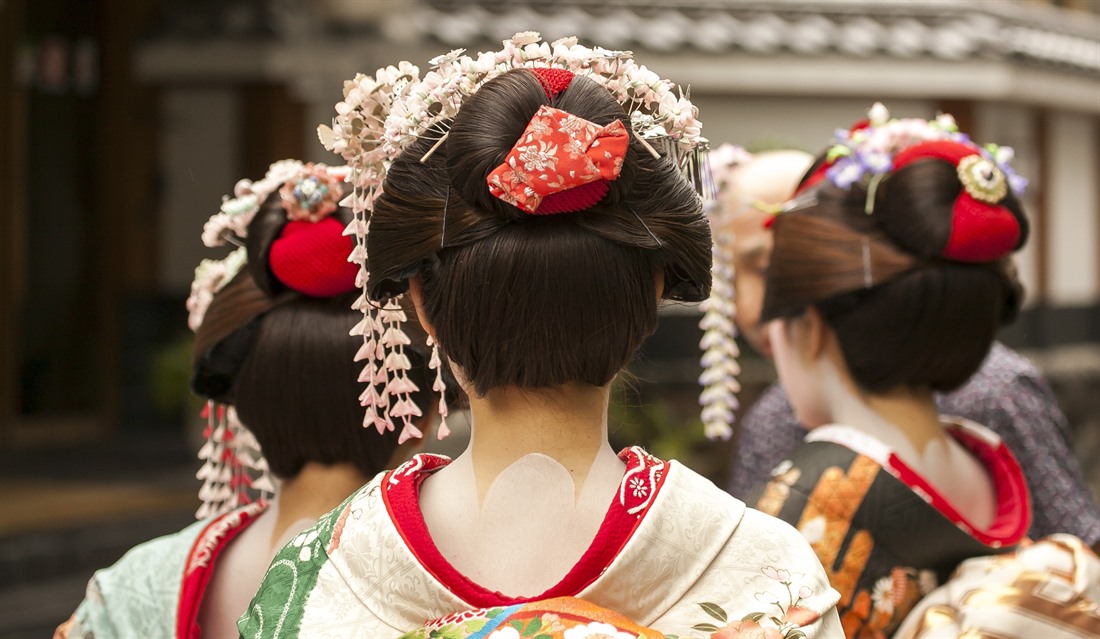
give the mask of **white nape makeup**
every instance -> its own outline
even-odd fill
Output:
[[[536,596],[557,584],[573,567],[591,544],[622,479],[623,466],[608,446],[598,452],[590,467],[583,473],[573,473],[552,457],[539,453],[526,454],[507,466],[493,480],[480,500],[471,454],[462,455],[440,472],[447,475],[424,483],[421,489],[421,508],[435,544],[445,558],[460,572],[484,587],[513,596]],[[579,486],[574,476],[584,477]]]

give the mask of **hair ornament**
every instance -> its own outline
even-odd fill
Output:
[[[449,416],[449,409],[446,400],[446,387],[443,375],[442,361],[438,347],[433,338],[429,335],[427,339],[427,344],[432,350],[429,361],[429,369],[435,373],[432,389],[439,397],[437,410],[440,417],[440,425],[437,430],[437,437],[440,441],[451,434],[445,419]]]
[[[867,191],[865,211],[873,214],[877,188],[890,174],[916,160],[934,158],[954,164],[962,188],[954,204],[950,238],[941,254],[944,258],[964,262],[980,263],[994,261],[1008,254],[1017,247],[1022,236],[1022,229],[1014,214],[1000,204],[1010,192],[1022,196],[1028,182],[1009,165],[1014,156],[1012,148],[993,145],[978,146],[965,134],[960,132],[952,116],[942,113],[933,120],[914,118],[891,118],[882,103],[874,103],[867,120],[856,124],[850,130],[837,130],[834,144],[828,151],[823,165],[800,184],[798,195],[812,193],[811,187],[827,179],[841,189],[850,189],[856,183],[863,184]]]
[[[976,154],[960,159],[957,169],[958,176],[967,193],[976,200],[994,204],[1000,201],[1007,195],[1008,189],[1007,179],[1003,172],[989,159]]]
[[[771,205],[762,203],[753,202],[752,205],[763,212],[773,214],[763,222],[765,228],[771,228],[780,214],[790,213],[817,205],[819,201],[815,190],[802,190],[792,198],[781,204],[775,204]]]
[[[344,225],[335,219],[326,217],[314,222],[308,219],[297,219],[287,222],[271,245],[268,257],[268,263],[272,273],[278,281],[290,289],[311,297],[331,297],[354,291],[357,268],[347,261],[349,247],[354,244],[343,235]]]
[[[188,327],[193,331],[197,331],[201,325],[215,294],[227,285],[241,270],[247,262],[247,250],[242,246],[233,251],[226,257],[220,260],[208,259],[203,259],[195,270],[195,276],[191,286],[191,291],[186,303],[186,308],[189,312]]]
[[[980,149],[970,144],[946,140],[920,143],[902,151],[896,158],[897,167],[901,168],[918,160],[931,158],[943,160],[954,164],[963,187],[953,204],[950,235],[941,255],[945,258],[959,262],[980,263],[995,261],[1009,254],[1019,246],[1024,233],[1020,222],[1012,212],[1000,204],[1010,189],[1009,181],[1003,169],[996,164],[989,149]]]
[[[492,195],[530,214],[545,215],[577,211],[591,207],[606,195],[609,182],[619,177],[629,143],[629,134],[621,122],[616,120],[604,127],[566,112],[544,105],[536,112],[522,135],[502,163],[487,176],[486,180]]]
[[[433,146],[421,159],[425,162],[446,140],[449,120],[457,114],[465,99],[478,91],[485,83],[517,67],[533,70],[548,93],[572,79],[570,75],[583,75],[605,87],[622,105],[635,138],[654,155],[667,155],[705,198],[712,197],[706,159],[707,140],[701,136],[698,112],[689,97],[652,71],[634,61],[632,53],[579,45],[576,37],[563,38],[547,44],[537,32],[522,32],[503,42],[502,50],[468,55],[459,48],[430,60],[430,70],[421,77],[419,68],[408,61],[379,69],[374,76],[359,74],[344,84],[344,99],[337,104],[332,126],[320,126],[317,134],[326,148],[341,155],[348,164],[353,191],[340,203],[351,208],[356,218],[346,229],[364,249],[353,254],[358,268],[357,285],[364,288],[360,308],[369,315],[366,243],[370,213],[382,190],[383,181],[390,164],[419,138],[433,141]],[[369,395],[363,402],[369,407],[365,421],[380,428],[393,427],[378,398]],[[356,328],[366,344],[378,344],[377,324],[368,322]],[[568,189],[590,200],[599,188],[597,180]],[[383,383],[394,372],[383,367],[364,372],[371,378]],[[393,313],[400,309],[400,296],[387,299],[381,311]],[[411,419],[405,419],[403,431],[414,434]],[[540,208],[550,211],[546,195]]]
[[[202,239],[205,246],[213,248],[222,246],[227,242],[240,245],[239,241],[247,236],[247,229],[255,214],[269,195],[288,181],[295,178],[301,173],[305,165],[299,161],[287,159],[271,164],[263,179],[254,182],[243,178],[235,185],[233,197],[225,196],[219,211],[204,224]]]
[[[887,109],[880,103],[875,103],[868,112],[868,119],[858,123],[848,130],[836,130],[834,145],[827,151],[825,164],[801,185],[800,192],[826,178],[841,189],[849,189],[857,182],[868,180],[875,175],[884,175],[896,170],[895,160],[898,154],[908,148],[923,142],[950,141],[967,145],[991,163],[1002,173],[1009,188],[1018,196],[1022,195],[1027,185],[1027,180],[1017,175],[1009,164],[1015,154],[1010,147],[987,146],[983,148],[973,144],[965,133],[960,132],[953,117],[942,113],[932,120],[917,118],[891,118]]]
[[[204,431],[205,442],[197,455],[203,463],[195,477],[203,482],[199,492],[201,503],[195,514],[197,520],[220,515],[247,504],[266,501],[275,494],[275,484],[256,438],[240,421],[233,407],[209,400],[201,416],[208,421]]]

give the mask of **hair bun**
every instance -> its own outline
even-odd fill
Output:
[[[524,70],[515,70],[488,82],[466,101],[452,123],[447,138],[447,168],[451,184],[465,202],[482,210],[511,219],[517,219],[525,215],[520,210],[492,195],[487,186],[486,177],[503,162],[539,108],[549,102],[542,84],[535,75]]]
[[[899,155],[899,167],[878,189],[875,195],[874,214],[881,228],[896,244],[912,254],[923,259],[945,259],[967,263],[990,263],[998,261],[1023,245],[1029,232],[1027,220],[1017,198],[1010,191],[996,205],[976,199],[967,193],[959,177],[959,169],[949,158],[930,155],[908,158]]]
[[[452,186],[468,204],[510,219],[519,219],[529,214],[501,198],[500,192],[513,183],[503,183],[500,175],[494,175],[497,193],[491,192],[486,180],[512,158],[517,144],[524,136],[536,115],[543,116],[541,108],[552,106],[545,115],[552,134],[554,126],[566,131],[567,122],[557,123],[560,118],[580,124],[577,119],[583,120],[585,127],[599,126],[584,133],[573,131],[569,134],[574,143],[586,141],[585,134],[596,138],[583,152],[588,158],[588,175],[578,168],[576,174],[570,173],[559,191],[547,194],[536,188],[542,200],[534,214],[564,213],[588,209],[602,202],[616,203],[633,183],[636,150],[623,109],[605,87],[583,76],[576,76],[564,69],[514,69],[487,83],[465,103],[452,123],[447,142],[447,167]],[[552,146],[560,160],[575,159],[573,148],[556,139]],[[571,176],[581,185],[568,186]],[[552,143],[539,139],[539,146]],[[601,179],[590,181],[598,173]]]

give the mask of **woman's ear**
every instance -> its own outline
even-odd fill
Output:
[[[825,354],[830,329],[820,312],[814,306],[810,306],[801,317],[791,322],[790,330],[796,334],[793,340],[800,355],[805,361],[815,361]]]
[[[420,275],[416,275],[409,279],[409,294],[412,299],[418,320],[423,328],[433,340],[436,340],[436,333],[434,327],[428,319],[424,307],[422,280]]]

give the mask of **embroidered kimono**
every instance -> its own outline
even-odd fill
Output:
[[[812,430],[789,458],[774,469],[772,479],[756,496],[757,508],[795,525],[808,540],[822,562],[832,585],[841,593],[838,609],[847,638],[877,638],[892,635],[919,599],[941,584],[964,559],[1008,551],[1024,539],[1030,524],[1030,506],[1025,480],[1016,460],[993,432],[972,422],[951,419],[947,431],[985,466],[996,492],[996,513],[993,523],[984,529],[968,521],[940,493],[878,440],[847,426],[829,425]]]
[[[70,639],[148,638],[175,637],[182,639],[196,639],[202,635],[197,622],[203,595],[212,575],[216,561],[225,547],[265,510],[266,502],[254,502],[212,519],[199,521],[178,532],[155,539],[132,548],[113,566],[97,571],[89,582],[85,598],[69,621],[59,629],[59,634]]]
[[[517,604],[452,614],[430,622],[421,628],[403,635],[401,639],[434,639],[440,637],[451,639],[467,639],[485,637],[496,639],[517,639],[521,637],[537,637],[541,639],[573,639],[577,637],[606,637],[610,639],[635,639],[640,636],[649,639],[664,639],[665,635],[655,630],[637,625],[624,616],[575,598],[563,597],[532,603]]]
[[[1100,635],[1100,558],[1080,539],[1071,535],[1055,534],[1034,543],[1025,543],[1014,553],[968,559],[958,569],[948,582],[924,598],[908,616],[894,637],[904,639],[934,639],[938,637],[995,637],[999,639],[1030,639],[1042,637],[1055,637],[1067,639],[1095,639]]]
[[[443,557],[430,538],[419,505],[419,486],[427,476],[450,462],[446,457],[420,454],[396,470],[379,475],[310,529],[300,534],[277,555],[249,609],[237,624],[243,637],[392,637],[415,632],[433,619],[480,610],[481,619],[499,616],[507,607],[571,596],[622,615],[635,624],[682,637],[705,636],[729,627],[724,637],[736,637],[736,632],[768,629],[771,637],[840,637],[842,633],[834,608],[838,595],[829,585],[822,567],[803,538],[792,527],[751,509],[680,464],[656,459],[635,446],[619,454],[628,468],[591,546],[564,578],[541,595],[517,598],[488,590],[462,575]]]

